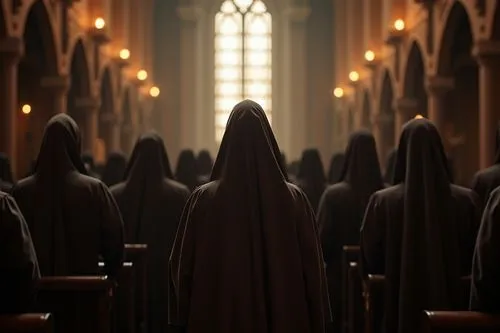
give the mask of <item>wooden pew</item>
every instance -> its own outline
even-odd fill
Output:
[[[19,314],[17,315],[0,315],[0,332],[5,333],[53,333],[53,318],[51,314]]]
[[[342,301],[342,332],[347,333],[355,333],[358,323],[355,323],[357,310],[355,304],[357,299],[356,290],[359,289],[360,296],[361,298],[361,279],[356,275],[359,272],[357,264],[359,258],[360,250],[360,246],[343,246],[342,251],[342,261],[341,265],[342,283],[342,293],[341,297]],[[362,306],[362,303],[358,305]]]
[[[111,333],[112,327],[111,315],[114,283],[105,276],[63,277],[45,277],[40,279],[37,285],[37,292],[36,311],[53,313],[54,318],[54,331],[57,333]]]
[[[117,276],[116,275],[115,296],[113,302],[113,308],[112,319],[114,328],[113,333],[136,333],[136,313],[135,309],[136,301],[136,273],[134,265],[129,262],[124,262]],[[99,268],[102,269],[105,267],[104,263],[100,261]]]
[[[422,330],[422,333],[496,333],[500,332],[500,315],[492,315],[475,312],[458,312],[424,311]]]
[[[147,281],[148,277],[147,266],[147,254],[148,246],[145,244],[125,244],[125,260],[133,263],[133,264],[136,269],[136,333],[146,333],[148,330],[148,285]]]
[[[381,275],[370,275],[364,280],[363,284],[365,304],[365,333],[379,333],[381,327],[384,314],[384,305],[385,307],[384,298],[385,276]],[[468,301],[470,289],[470,276],[461,277],[460,283],[462,288],[461,293],[461,302],[460,307],[465,310],[468,306]]]

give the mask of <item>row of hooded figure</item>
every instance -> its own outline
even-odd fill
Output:
[[[500,200],[500,190],[494,191],[485,209],[473,261],[472,257],[480,222],[482,200],[472,190],[453,185],[440,136],[432,123],[425,119],[412,120],[403,127],[395,159],[392,186],[386,186],[381,175],[373,136],[367,132],[354,133],[350,139],[337,183],[326,188],[319,199],[307,197],[312,191],[300,170],[296,176],[297,187],[291,183],[278,146],[264,111],[253,101],[243,101],[233,109],[208,182],[190,193],[187,187],[173,180],[164,143],[157,134],[145,134],[137,141],[121,182],[110,189],[102,181],[89,176],[80,156],[80,135],[76,123],[67,115],[56,115],[47,124],[33,175],[18,182],[9,194],[0,193],[0,263],[3,267],[0,277],[0,307],[3,312],[28,311],[33,283],[39,276],[70,275],[96,275],[99,256],[105,263],[106,274],[114,278],[121,266],[125,242],[148,244],[149,332],[270,333],[322,333],[328,330],[339,333],[340,309],[340,252],[343,244],[361,244],[363,274],[383,274],[386,278],[382,326],[384,332],[419,332],[421,310],[459,309],[465,306],[458,290],[461,277],[472,273],[472,308],[485,311],[496,311],[500,293],[496,287],[500,241],[495,238],[495,219]],[[316,216],[314,200],[319,200]]]

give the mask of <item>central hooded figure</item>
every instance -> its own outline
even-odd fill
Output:
[[[170,260],[170,324],[181,332],[226,333],[282,333],[323,333],[330,316],[327,287],[318,235],[312,210],[303,192],[288,182],[285,169],[280,158],[280,151],[264,112],[259,104],[246,100],[237,105],[231,113],[217,159],[211,177],[211,182],[197,189],[191,196],[185,208],[179,227]]]

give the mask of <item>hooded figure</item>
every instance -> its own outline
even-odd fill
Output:
[[[42,276],[81,275],[94,275],[98,273],[98,262],[101,255],[106,265],[106,274],[114,275],[121,266],[123,251],[123,227],[121,217],[115,202],[106,186],[98,180],[85,175],[86,170],[80,157],[80,132],[72,118],[65,114],[58,114],[50,119],[46,127],[33,175],[20,181],[13,189],[13,194],[29,226],[39,261]]]
[[[394,183],[394,174],[395,164],[397,155],[397,151],[398,150],[394,149],[388,154],[385,168],[384,179],[386,186],[392,186]]]
[[[420,321],[423,310],[458,310],[467,308],[467,301],[463,299],[460,278],[470,274],[472,253],[478,226],[479,214],[476,194],[468,189],[451,184],[451,179],[446,158],[440,137],[434,125],[426,119],[418,119],[408,122],[404,127],[400,139],[397,154],[394,178],[395,186],[376,192],[371,198],[367,208],[361,232],[361,246],[364,274],[385,274],[385,279],[383,331],[389,333],[409,333],[420,332]]]
[[[98,174],[95,172],[96,168],[93,156],[89,153],[83,153],[81,159],[82,157],[82,162],[83,162],[89,176],[96,178],[99,178]]]
[[[377,156],[375,141],[371,133],[364,131],[352,133],[346,150],[344,164],[339,178],[340,182],[327,188],[321,199],[317,216],[324,258],[327,267],[330,295],[330,301],[332,305],[334,322],[337,330],[341,329],[342,280],[341,276],[342,248],[346,245],[359,245],[359,233],[365,209],[369,198],[374,192],[383,188],[383,183]]]
[[[0,314],[23,313],[30,311],[35,295],[35,285],[40,276],[38,263],[29,231],[23,216],[14,199],[6,193],[0,192],[0,300]]]
[[[327,181],[320,155],[318,150],[314,149],[308,149],[303,152],[297,177],[297,184],[305,193],[314,211],[316,211],[321,197],[327,185]]]
[[[10,161],[6,154],[0,153],[0,191],[9,192],[11,189],[13,185],[13,179],[10,162]]]
[[[180,153],[175,174],[175,179],[179,182],[185,185],[192,191],[199,185],[197,167],[197,162],[193,150],[184,150]]]
[[[198,183],[200,184],[204,184],[208,182],[209,182],[212,169],[213,165],[213,161],[211,156],[209,152],[207,150],[203,150],[198,154],[197,161],[197,165]]]
[[[335,184],[341,181],[341,174],[345,159],[345,155],[341,153],[333,154],[330,164],[328,175],[328,183],[331,184]]]
[[[157,134],[145,134],[136,143],[125,174],[125,181],[112,187],[111,191],[121,211],[123,218],[127,243],[148,245],[148,294],[149,328],[148,332],[153,333],[168,332],[168,317],[164,314],[168,307],[168,288],[165,282],[168,278],[168,262],[176,232],[183,208],[190,193],[187,187],[173,180],[173,176],[163,141]]]
[[[481,208],[484,208],[492,191],[497,187],[500,186],[500,126],[496,133],[496,147],[494,164],[486,169],[478,171],[473,178],[472,184],[471,188],[478,194],[481,204]]]
[[[281,162],[279,149],[263,109],[257,103],[247,100],[237,105],[231,113],[211,177],[212,182],[200,187],[191,195],[183,214],[170,260],[170,323],[181,331],[189,333],[207,332],[228,333],[325,333],[325,323],[330,319],[327,291],[320,246],[312,210],[303,192],[287,181],[286,170]]]
[[[127,165],[127,159],[125,155],[118,152],[114,152],[109,154],[106,164],[102,173],[101,181],[109,187],[110,187],[119,183],[122,181],[124,176]]]

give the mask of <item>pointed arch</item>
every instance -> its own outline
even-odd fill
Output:
[[[395,141],[396,137],[395,132],[395,118],[394,101],[395,95],[394,90],[394,82],[390,74],[389,70],[386,69],[382,77],[381,93],[379,101],[379,112],[378,129],[380,133],[380,142],[377,143],[380,154],[381,161],[385,161],[385,158],[389,152],[395,145]]]
[[[457,57],[457,55],[465,55],[470,57],[470,54],[474,38],[474,36],[469,15],[464,5],[459,1],[455,1],[449,12],[439,47],[437,70],[438,74],[443,75],[448,75],[452,74],[457,61],[463,61],[463,57]]]
[[[74,95],[79,97],[84,96],[90,96],[91,88],[91,80],[90,67],[88,61],[86,50],[82,39],[78,39],[74,45],[71,54],[71,82],[70,91],[72,91],[76,94]]]
[[[428,108],[427,101],[427,92],[425,86],[426,72],[423,53],[419,43],[414,41],[411,46],[406,65],[403,89],[403,96],[416,101],[421,114],[426,117]]]

